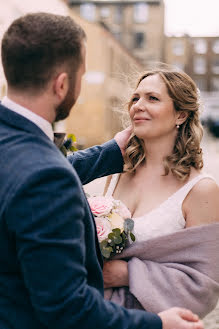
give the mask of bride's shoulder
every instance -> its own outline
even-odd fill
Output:
[[[200,178],[197,182],[193,187],[187,197],[185,201],[185,207],[188,219],[189,217],[192,224],[193,223],[201,224],[208,223],[219,221],[219,187],[215,180],[209,175],[205,174],[200,176]]]
[[[205,176],[197,182],[194,186],[190,194],[196,197],[206,198],[207,197],[215,197],[219,198],[219,186],[213,178],[214,177],[209,176]],[[218,200],[219,202],[219,199],[217,199]]]

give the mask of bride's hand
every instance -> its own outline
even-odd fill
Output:
[[[126,261],[120,260],[112,260],[104,263],[103,271],[104,287],[105,288],[116,287],[127,286],[129,285],[128,276],[128,265]]]

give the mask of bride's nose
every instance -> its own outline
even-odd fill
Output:
[[[145,111],[146,109],[145,103],[142,99],[138,99],[138,101],[133,105],[135,113],[136,112],[141,111]]]

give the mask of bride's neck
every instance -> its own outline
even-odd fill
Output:
[[[174,145],[174,141],[172,142],[171,143],[169,139],[167,140],[162,139],[164,140],[158,139],[160,140],[150,140],[144,141],[146,153],[146,163],[147,167],[163,167],[163,161],[168,155],[172,154],[172,152]]]

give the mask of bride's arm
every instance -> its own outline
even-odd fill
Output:
[[[215,181],[209,178],[205,178],[207,179],[203,179],[196,184],[190,192],[184,201],[182,209],[186,220],[186,227],[196,226],[200,225],[213,223],[215,222],[219,222],[219,186],[215,182]]]

